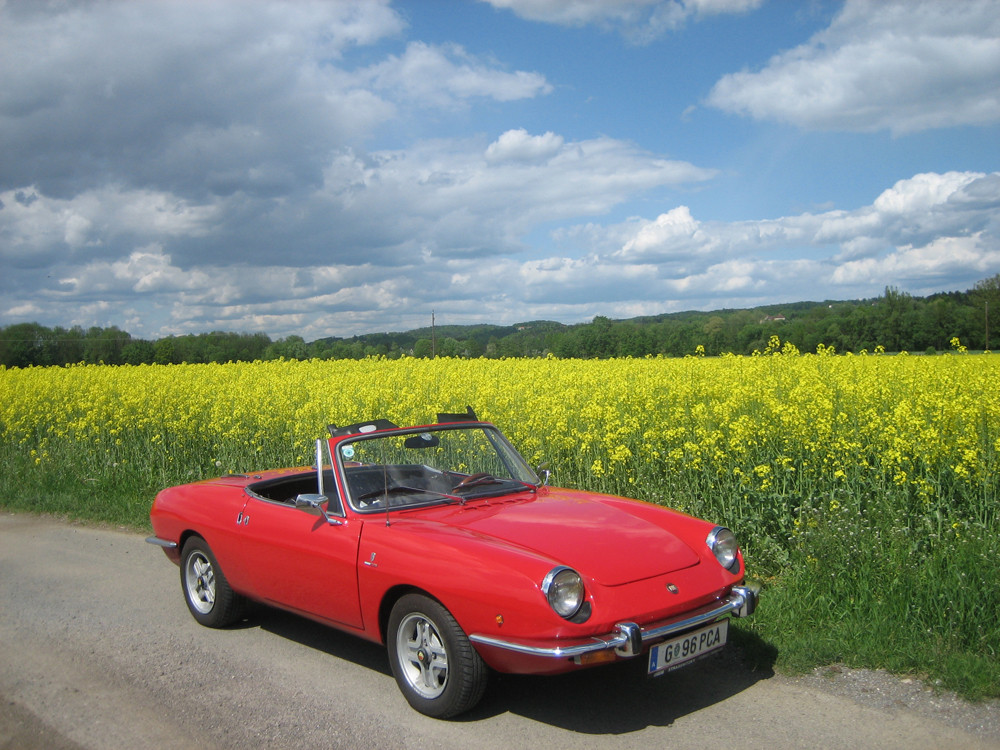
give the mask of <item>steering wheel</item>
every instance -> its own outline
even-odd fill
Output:
[[[456,486],[456,488],[468,485],[483,479],[490,478],[493,476],[487,472],[477,472],[479,473],[474,473],[462,479]]]

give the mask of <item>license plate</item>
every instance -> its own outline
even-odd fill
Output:
[[[729,619],[725,619],[679,637],[663,642],[652,647],[649,653],[648,673],[652,675],[678,667],[698,657],[716,650],[725,645],[727,640]]]

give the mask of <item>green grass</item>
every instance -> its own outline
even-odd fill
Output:
[[[918,675],[973,700],[1000,696],[1000,630],[997,626],[998,606],[993,591],[1000,576],[1000,540],[995,532],[978,523],[900,512],[905,503],[886,496],[879,502],[862,504],[854,497],[843,494],[816,500],[800,510],[798,526],[790,541],[789,560],[783,570],[766,581],[760,616],[741,625],[777,648],[776,667],[797,672],[839,662],[852,667],[884,668],[892,672]]]
[[[0,444],[0,506],[8,510],[62,516],[69,519],[107,523],[145,531],[150,530],[149,511],[155,494],[160,488],[152,477],[112,467],[110,471],[94,472],[79,464],[69,451],[62,451],[42,467],[36,464],[29,454],[15,447]]]

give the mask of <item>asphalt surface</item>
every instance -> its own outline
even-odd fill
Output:
[[[396,689],[383,648],[275,610],[258,607],[243,625],[217,632],[197,625],[183,604],[177,568],[139,534],[23,515],[0,514],[0,750],[138,748],[396,748],[476,750],[492,748],[749,748],[1000,748],[1000,703],[970,704],[916,682],[875,672],[829,668],[799,679],[746,669],[733,649],[657,679],[645,678],[640,661],[558,678],[499,676],[492,683],[482,704],[469,714],[447,723],[423,717],[410,709]],[[766,600],[755,616],[767,616]]]

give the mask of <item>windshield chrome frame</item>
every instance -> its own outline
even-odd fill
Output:
[[[345,459],[341,450],[343,446],[366,441],[436,432],[477,431],[483,434],[496,452],[498,459],[507,469],[510,474],[509,480],[523,484],[526,490],[535,490],[543,484],[535,472],[524,458],[495,425],[487,422],[471,422],[450,423],[378,430],[327,439],[328,454],[343,491],[344,500],[353,512],[366,515],[437,506],[447,502],[454,502],[445,495],[431,499],[424,503],[415,503],[387,509],[383,508],[373,509],[359,508],[350,490],[345,469]],[[518,479],[517,475],[523,475],[526,479]]]

